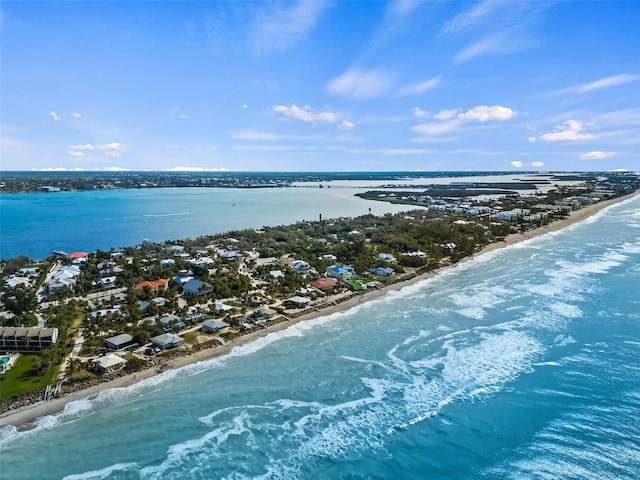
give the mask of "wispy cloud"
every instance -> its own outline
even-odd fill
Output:
[[[612,158],[615,156],[615,152],[609,151],[592,151],[587,153],[582,154],[577,157],[581,160],[604,160]]]
[[[292,104],[287,106],[281,105],[276,105],[272,107],[274,111],[282,114],[287,117],[309,123],[336,123],[338,120],[337,116],[332,112],[324,112],[314,113],[311,107],[307,105],[301,107]]]
[[[500,2],[493,0],[485,0],[478,3],[472,7],[460,13],[444,24],[440,31],[441,34],[446,35],[453,35],[467,32],[481,23],[500,6]]]
[[[407,24],[417,9],[425,5],[426,2],[415,0],[391,0],[387,5],[382,22],[380,23],[373,36],[370,46],[371,53],[389,42],[391,38],[403,34],[407,29]]]
[[[343,96],[358,100],[368,100],[379,96],[389,91],[394,81],[394,76],[389,72],[382,68],[377,68],[369,70],[364,70],[357,68],[351,68],[338,77],[331,80],[326,87],[326,91],[331,94]]]
[[[407,85],[403,87],[398,90],[398,95],[402,96],[422,94],[423,93],[434,88],[439,85],[441,81],[441,77],[435,77],[430,79],[423,82]]]
[[[79,119],[83,118],[82,117],[81,113],[78,112],[74,112],[71,114],[73,118]]]
[[[561,125],[557,127],[556,131],[543,134],[538,138],[544,141],[549,142],[577,141],[594,139],[597,137],[588,133],[581,133],[584,129],[585,123],[575,120],[568,120]],[[536,137],[532,137],[530,139]]]
[[[254,25],[253,36],[257,53],[261,54],[276,50],[286,50],[306,36],[309,31],[315,26],[322,13],[330,6],[329,2],[300,0],[292,4],[268,3],[261,4],[264,8],[257,13],[256,20]]]
[[[510,165],[516,168],[522,168],[526,166],[530,166],[536,168],[540,168],[544,166],[544,163],[539,161],[534,161],[527,164],[521,161],[517,161],[512,161],[511,160]]]
[[[238,131],[233,131],[229,132],[229,137],[235,140],[258,141],[268,141],[291,140],[297,140],[302,141],[317,140],[325,137],[322,135],[303,135],[281,134],[277,134],[272,132],[245,130]]]
[[[50,111],[52,112],[49,112],[49,116],[55,121],[59,121],[61,117],[54,111]]]
[[[603,78],[589,83],[578,85],[557,91],[552,93],[555,95],[569,93],[583,93],[605,89],[630,83],[635,81],[640,80],[640,75],[625,74],[621,74]]]

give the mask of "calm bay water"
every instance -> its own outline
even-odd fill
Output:
[[[443,479],[588,479],[637,478],[640,467],[640,227],[640,195],[566,229],[482,256],[413,286],[346,312],[305,322],[235,350],[228,356],[166,373],[129,388],[104,391],[95,399],[70,403],[64,413],[39,419],[36,429],[19,433],[11,426],[1,430],[0,472],[3,478],[18,479]]]
[[[20,255],[25,255],[31,258],[46,258],[53,250],[74,251],[90,251],[137,245],[144,240],[159,241],[182,239],[246,228],[256,228],[289,224],[304,220],[317,220],[321,213],[324,219],[364,215],[368,213],[380,214],[408,210],[406,206],[367,201],[354,196],[358,190],[351,188],[323,188],[243,189],[217,188],[164,188],[154,189],[16,194],[0,195],[0,258],[8,259]]]

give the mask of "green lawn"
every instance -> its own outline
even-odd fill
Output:
[[[38,354],[21,354],[16,363],[12,368],[0,376],[0,401],[14,396],[19,395],[35,390],[46,388],[47,385],[52,383],[55,375],[58,370],[59,365],[51,365],[44,376],[33,376],[31,371],[32,367],[31,359]]]
[[[352,277],[351,277],[345,281],[353,290],[358,291],[362,290],[365,286],[365,285],[374,281],[373,279],[368,278],[357,275]]]

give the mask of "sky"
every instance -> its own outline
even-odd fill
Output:
[[[0,170],[305,171],[640,171],[640,1],[389,1],[209,2],[205,1],[45,2],[3,0],[0,6]]]

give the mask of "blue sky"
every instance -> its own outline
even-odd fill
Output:
[[[456,2],[452,1],[218,2],[190,1],[86,2],[32,2],[4,0],[0,7],[1,75],[1,170],[178,170],[283,171],[518,170],[549,171],[640,170],[640,2],[511,1]]]

